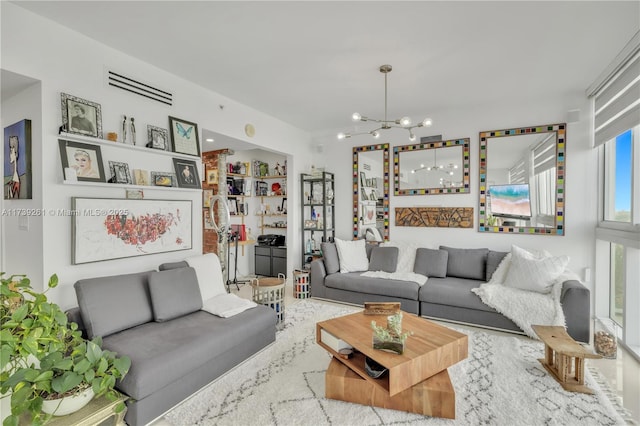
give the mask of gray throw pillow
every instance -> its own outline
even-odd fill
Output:
[[[489,250],[487,248],[471,249],[463,249],[440,246],[440,249],[448,251],[447,276],[481,280],[485,280],[486,262]]]
[[[339,272],[340,268],[340,265],[338,253],[335,243],[324,242],[320,244],[326,271],[328,275]]]
[[[149,296],[148,279],[151,271],[148,272],[100,277],[78,280],[74,285],[82,319],[89,339],[99,336],[104,337],[120,331],[153,321],[153,314]]]
[[[169,320],[200,310],[202,307],[202,299],[195,269],[191,267],[187,267],[152,273],[149,278],[149,287],[155,322],[161,322]]]
[[[490,250],[487,257],[486,268],[486,272],[485,281],[488,282],[490,281],[494,273],[504,258],[509,252],[502,252]]]
[[[396,271],[397,262],[399,251],[397,247],[378,247],[374,246],[371,251],[370,261],[368,271],[381,271],[391,273]]]
[[[448,256],[448,251],[424,248],[418,248],[416,252],[416,257],[414,265],[414,272],[420,274],[432,277],[445,278],[447,274]]]

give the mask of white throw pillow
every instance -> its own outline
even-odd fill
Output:
[[[186,262],[195,269],[203,302],[208,300],[217,295],[227,293],[222,274],[222,270],[218,256],[213,253],[206,254],[187,258]]]
[[[366,245],[366,240],[361,240],[347,241],[336,238],[335,241],[340,263],[340,273],[368,271],[369,262],[367,257],[365,243]]]
[[[569,261],[569,256],[545,256],[545,252],[541,256],[527,251],[514,245],[511,252],[511,261],[504,280],[504,285],[515,288],[542,293],[546,293],[550,292],[555,281],[564,271]]]
[[[396,272],[409,272],[413,273],[416,255],[417,248],[424,247],[417,243],[402,241],[395,241],[393,242],[385,242],[379,245],[386,247],[397,247],[399,250],[398,255],[398,259],[396,268]]]

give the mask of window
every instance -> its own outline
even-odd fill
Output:
[[[605,160],[604,169],[605,186],[604,195],[604,220],[616,222],[631,223],[632,175],[632,139],[633,131],[630,129],[605,144],[604,153]]]
[[[624,289],[625,273],[624,259],[625,253],[624,246],[620,244],[612,243],[610,245],[610,298],[609,317],[614,321],[622,328],[624,328]]]

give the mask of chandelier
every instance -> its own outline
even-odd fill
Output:
[[[458,168],[458,165],[453,163],[446,164],[442,164],[438,165],[437,162],[437,150],[434,150],[434,161],[432,166],[425,166],[424,164],[420,164],[420,167],[415,169],[411,170],[411,173],[414,174],[420,171],[425,171],[429,172],[436,171],[443,172],[449,175],[454,176],[454,170]],[[441,182],[444,179],[440,178]]]
[[[347,133],[341,132],[336,136],[340,140],[354,136],[366,134],[370,134],[376,139],[380,137],[380,130],[385,130],[393,128],[399,128],[406,129],[409,133],[409,137],[410,141],[414,141],[417,139],[412,129],[423,127],[428,127],[432,125],[432,121],[430,118],[426,118],[421,122],[415,125],[411,125],[411,119],[405,116],[399,119],[391,120],[387,120],[387,74],[392,71],[392,66],[387,64],[380,66],[379,71],[384,74],[385,82],[385,94],[384,119],[376,119],[363,116],[357,112],[352,115],[352,119],[354,122],[363,121],[369,121],[379,123],[380,126],[369,131],[356,133]]]

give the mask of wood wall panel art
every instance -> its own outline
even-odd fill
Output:
[[[473,207],[399,207],[395,209],[395,226],[422,227],[437,227],[460,228],[472,228],[474,211]]]

